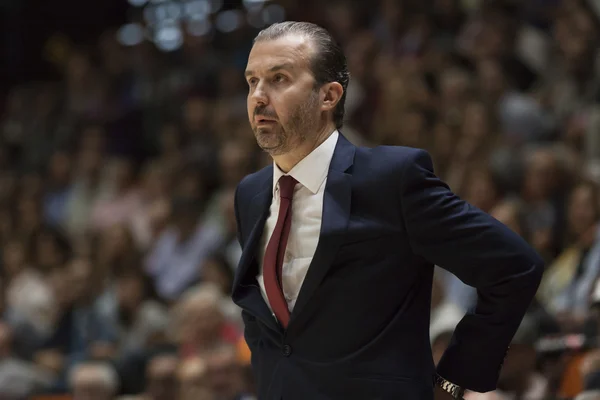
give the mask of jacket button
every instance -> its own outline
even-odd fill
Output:
[[[292,351],[292,350],[291,346],[287,345],[284,345],[282,349],[283,354],[285,357],[289,357],[291,355]]]

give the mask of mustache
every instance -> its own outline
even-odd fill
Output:
[[[257,106],[254,111],[253,116],[255,117],[258,115],[268,118],[277,118],[277,114],[270,110],[268,110],[264,105],[262,106]]]

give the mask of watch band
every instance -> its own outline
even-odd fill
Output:
[[[436,375],[436,384],[443,390],[450,394],[454,399],[459,400],[464,400],[463,395],[464,397],[465,389],[453,383],[438,375]]]

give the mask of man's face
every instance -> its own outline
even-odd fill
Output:
[[[309,136],[316,133],[322,113],[320,107],[324,97],[315,86],[315,80],[309,65],[314,54],[314,49],[310,40],[298,35],[288,35],[277,39],[256,42],[250,53],[245,75],[249,88],[247,103],[249,120],[259,146],[272,155],[284,154],[303,142]]]

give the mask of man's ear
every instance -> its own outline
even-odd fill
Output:
[[[324,97],[321,108],[324,111],[329,111],[335,109],[335,108],[343,96],[344,90],[341,84],[337,82],[330,82],[323,86]]]

